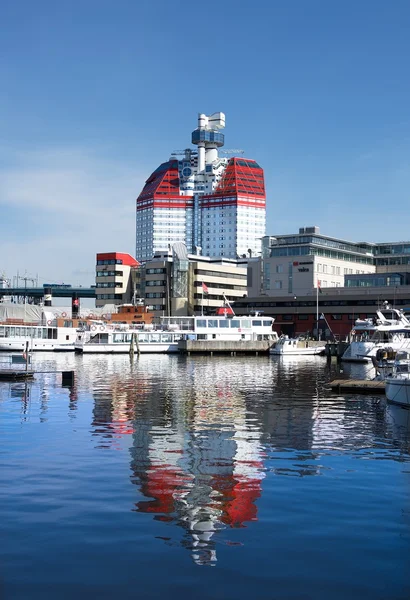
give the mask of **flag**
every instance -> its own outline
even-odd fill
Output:
[[[202,283],[202,293],[208,294],[209,293],[207,285],[203,282]]]
[[[318,279],[317,282],[317,286],[319,293],[323,293],[321,289],[321,283]]]

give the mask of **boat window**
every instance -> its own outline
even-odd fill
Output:
[[[231,322],[231,328],[240,328],[240,320],[238,319],[231,319],[230,324]]]
[[[211,328],[217,328],[218,326],[218,320],[216,319],[209,319],[208,322],[208,327]]]
[[[128,343],[130,343],[132,339],[132,334],[130,333],[126,334],[125,335],[125,341]]]
[[[251,320],[249,319],[242,319],[241,322],[241,327],[244,328],[251,328]]]
[[[148,340],[152,343],[159,343],[161,340],[160,334],[151,334],[150,336],[150,340]]]
[[[204,328],[206,328],[206,323],[208,322],[204,319],[198,319],[196,323],[197,327]]]
[[[407,364],[399,364],[398,366],[397,364],[396,371],[398,373],[408,373],[409,371],[409,365]]]
[[[254,327],[258,327],[262,326],[262,321],[260,320],[253,320],[252,323]]]
[[[264,320],[263,322],[263,326],[268,327],[270,327],[272,323],[271,322],[270,320]]]
[[[221,319],[219,322],[219,327],[222,328],[229,328],[229,320],[227,319]]]
[[[115,333],[113,336],[113,342],[116,343],[122,343],[125,341],[124,338],[124,334],[122,333]]]

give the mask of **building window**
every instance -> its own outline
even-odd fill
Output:
[[[282,289],[282,281],[276,280],[275,279],[274,288],[275,289]]]
[[[279,264],[277,265],[276,266],[276,273],[283,273],[283,264]]]

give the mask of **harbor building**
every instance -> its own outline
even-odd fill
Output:
[[[96,276],[95,280],[96,294],[95,304],[97,308],[110,304],[119,305],[131,301],[133,294],[133,288],[131,274],[131,270],[136,268],[140,265],[132,256],[126,253],[112,252],[106,253],[98,253],[96,256]]]
[[[142,264],[129,255],[118,253],[105,253],[97,254],[96,277],[96,306],[142,303],[157,316],[170,316],[204,314],[213,314],[225,301],[232,302],[244,297],[247,292],[247,259],[231,259],[223,257],[207,257],[197,254],[189,254],[184,243],[178,241],[164,252],[158,253],[150,260]]]
[[[275,328],[278,333],[285,333],[292,336],[307,333],[317,335],[318,328],[324,337],[332,332],[339,336],[347,335],[357,318],[373,318],[383,301],[403,310],[410,310],[410,242],[393,242],[376,244],[372,242],[353,242],[322,235],[318,227],[302,227],[297,234],[265,236],[262,241],[262,256],[248,260],[248,297],[235,303],[235,313],[247,315],[249,310],[261,310],[268,316],[275,316]],[[317,323],[318,314],[324,316]]]
[[[211,115],[199,114],[197,127],[192,133],[191,142],[198,149],[190,148],[172,153],[170,158],[153,171],[136,201],[136,258],[140,262],[151,260],[156,254],[167,251],[170,244],[181,242],[186,245],[188,253],[198,253],[200,249],[204,255],[211,257],[224,257],[234,259],[241,257],[259,255],[261,251],[261,238],[265,235],[266,217],[266,199],[263,170],[255,160],[234,156],[230,158],[219,155],[224,144],[225,114],[220,112]]]
[[[305,295],[312,292],[318,285],[322,288],[339,288],[345,286],[345,277],[351,275],[362,275],[375,273],[376,267],[371,244],[350,242],[320,234],[319,226],[300,228],[297,234],[266,236],[262,239],[262,256],[249,262],[248,296],[254,296],[261,294],[271,296]]]

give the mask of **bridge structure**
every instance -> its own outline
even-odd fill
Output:
[[[79,298],[96,299],[96,287],[73,287],[68,285],[60,286],[59,285],[55,286],[51,285],[52,286],[36,287],[10,287],[0,288],[0,297],[5,296],[13,296],[30,299],[36,304],[43,300],[45,295],[45,290],[51,290],[52,297],[67,298]]]

